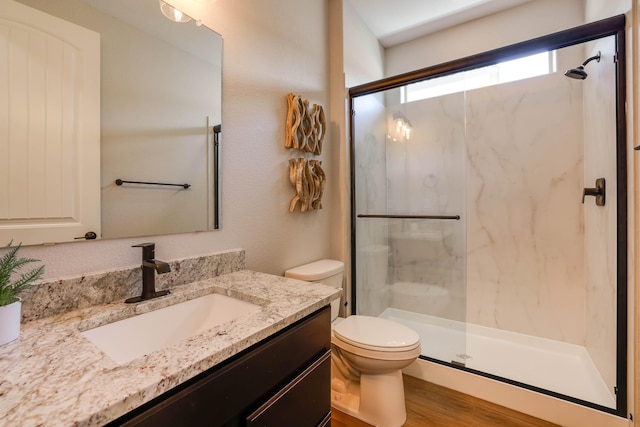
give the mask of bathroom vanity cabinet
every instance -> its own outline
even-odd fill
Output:
[[[213,367],[194,378],[114,421],[108,426],[210,426],[233,427],[239,426],[256,427],[274,426],[283,427],[330,426],[330,307],[325,307],[276,334],[260,342],[219,365]]]

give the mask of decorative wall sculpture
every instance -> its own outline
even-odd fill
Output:
[[[296,209],[296,205],[300,202],[300,211],[303,212],[313,210],[321,209],[322,205],[321,201],[326,181],[326,177],[321,165],[321,161],[305,158],[289,159],[290,169],[289,175],[291,183],[296,189],[296,196],[292,199],[289,209],[291,213]]]
[[[302,151],[320,155],[322,151],[323,140],[326,133],[326,122],[324,110],[321,105],[315,104],[310,108],[308,99],[303,100],[300,96],[288,93],[288,110],[286,124],[285,147],[290,148],[298,149]]]
[[[322,151],[323,141],[326,131],[326,121],[323,107],[317,104],[313,104],[312,108],[309,108],[309,101],[291,93],[287,95],[288,108],[286,124],[285,147],[298,150],[315,155],[320,155]],[[326,177],[321,165],[321,161],[305,158],[289,159],[289,173],[290,181],[296,190],[296,196],[291,200],[289,208],[290,212],[294,212],[299,202],[301,212],[322,209],[321,201],[326,181]]]

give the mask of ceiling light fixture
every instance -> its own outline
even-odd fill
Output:
[[[164,1],[163,0],[159,0],[160,8],[163,15],[169,19],[175,22],[187,22],[191,20],[189,16],[185,14],[181,11],[175,8]]]

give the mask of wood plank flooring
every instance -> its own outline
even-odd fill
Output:
[[[516,427],[551,427],[556,425],[504,407],[461,393],[405,375],[404,379],[407,414],[407,420],[403,427]],[[370,425],[334,409],[332,409],[332,427],[371,427]]]

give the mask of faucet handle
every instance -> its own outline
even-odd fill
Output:
[[[582,196],[582,203],[584,204],[586,196],[594,196],[596,199],[596,206],[605,206],[605,197],[606,187],[605,178],[597,178],[596,181],[596,186],[593,188],[584,188]]]
[[[149,242],[151,243],[142,243],[131,246],[134,247],[141,247],[142,249],[142,257],[143,261],[145,260],[154,259],[155,257],[155,243]]]

